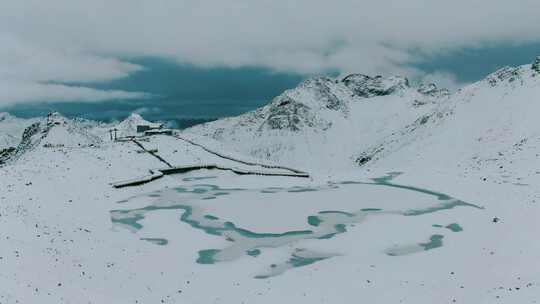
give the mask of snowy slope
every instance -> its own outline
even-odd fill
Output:
[[[538,122],[538,114],[540,110],[540,68],[536,65],[526,65],[514,68],[504,68],[490,75],[486,79],[462,89],[456,93],[446,102],[437,107],[422,126],[411,135],[403,136],[396,141],[399,143],[390,146],[375,166],[381,166],[406,169],[413,167],[418,168],[420,164],[430,169],[450,170],[454,173],[464,176],[472,175],[476,178],[486,178],[491,181],[505,183],[536,183],[540,182],[540,149],[540,126]]]

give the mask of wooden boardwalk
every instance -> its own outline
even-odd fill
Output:
[[[164,174],[160,171],[154,170],[150,170],[150,174],[140,177],[132,179],[116,182],[111,185],[115,188],[121,188],[131,186],[135,186],[145,184],[160,178],[164,176]]]
[[[256,170],[249,170],[233,167],[226,167],[213,164],[206,164],[202,165],[181,166],[150,170],[150,174],[137,178],[117,182],[112,184],[114,188],[120,188],[145,184],[160,178],[166,175],[181,174],[193,171],[206,169],[209,170],[217,170],[230,171],[236,174],[241,175],[277,176],[289,177],[310,178],[309,174],[305,173],[283,172],[276,172]]]

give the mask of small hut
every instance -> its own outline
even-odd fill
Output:
[[[141,133],[152,130],[159,130],[163,128],[163,124],[157,123],[147,123],[145,124],[141,124],[137,125],[136,129],[137,133]]]

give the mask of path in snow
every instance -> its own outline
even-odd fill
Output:
[[[148,175],[113,183],[113,187],[118,188],[141,185],[158,179],[166,175],[182,173],[186,173],[192,171],[204,169],[230,171],[236,174],[242,175],[276,176],[310,178],[309,174],[300,170],[282,166],[274,165],[270,165],[259,163],[246,161],[214,151],[204,146],[182,137],[176,135],[175,138],[182,140],[190,144],[198,147],[209,153],[224,159],[240,163],[244,165],[261,167],[269,169],[280,169],[290,172],[274,172],[262,170],[248,170],[236,167],[232,167],[213,164],[178,166],[174,166],[154,151],[146,148],[142,143],[133,138],[129,139],[145,152],[156,158],[161,162],[168,166],[168,168],[150,170]]]

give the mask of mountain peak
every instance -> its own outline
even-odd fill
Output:
[[[377,76],[373,77],[361,74],[350,74],[341,80],[348,88],[352,90],[354,94],[363,97],[383,96],[392,94],[410,87],[408,79],[406,77],[398,76],[393,76],[387,77]]]
[[[148,124],[151,122],[146,121],[140,114],[136,113],[131,113],[130,115],[118,124],[117,128],[122,129],[124,128],[122,127],[130,127],[135,126],[141,124]]]
[[[324,129],[330,123],[325,121],[318,114],[325,111],[334,111],[346,115],[348,109],[346,104],[340,96],[334,80],[326,77],[316,77],[305,80],[296,88],[289,90],[278,96],[261,112],[265,117],[265,121],[262,127],[274,130],[286,130],[297,131],[301,129],[305,126],[312,127],[317,125]]]
[[[505,82],[514,82],[515,80],[524,79],[531,74],[531,69],[532,71],[533,77],[535,73],[540,73],[540,56],[537,56],[534,61],[531,65],[526,65],[514,67],[508,66],[503,67],[491,74],[486,77],[486,81],[492,86],[495,86],[500,83]]]
[[[54,125],[62,125],[67,123],[67,118],[60,113],[58,112],[52,112],[47,115],[47,125],[51,126]]]
[[[137,127],[139,125],[153,125],[158,126],[161,124],[157,123],[153,123],[144,119],[140,114],[136,113],[131,113],[128,117],[116,125],[116,130],[117,128],[120,132],[122,136],[133,135],[136,133]]]

